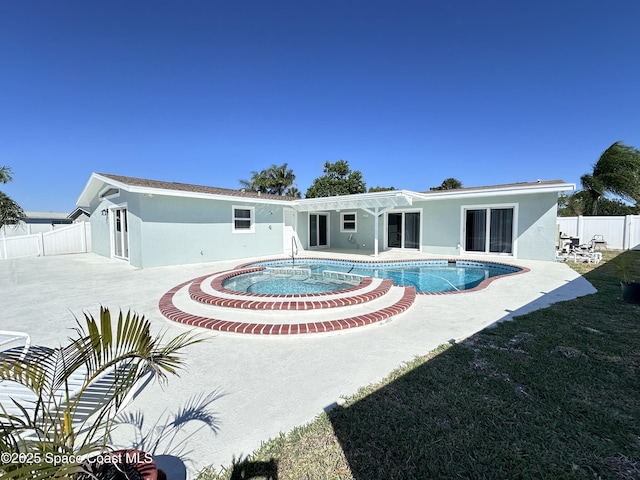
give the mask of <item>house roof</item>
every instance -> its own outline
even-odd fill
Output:
[[[560,192],[574,190],[576,184],[567,183],[561,180],[538,180],[534,182],[523,182],[488,186],[468,187],[456,189],[444,190],[432,190],[415,194],[423,199],[434,198],[452,198],[463,197],[470,198],[490,194],[495,196],[508,195],[516,193],[521,194],[551,192]]]
[[[25,212],[26,219],[25,220],[26,223],[70,223],[67,213],[55,212]]]
[[[89,216],[90,212],[88,207],[77,207],[75,210],[70,213],[67,217],[73,220],[75,220],[81,216],[84,215]]]
[[[100,173],[93,173],[78,200],[77,205],[88,205],[94,197],[109,185],[127,191],[139,193],[194,197],[199,198],[215,198],[266,203],[284,203],[299,211],[313,211],[351,209],[358,208],[368,209],[410,206],[416,200],[439,200],[457,198],[471,198],[490,195],[497,196],[551,192],[561,192],[575,189],[575,184],[569,184],[559,180],[514,183],[490,186],[470,187],[448,190],[434,190],[423,192],[400,190],[387,191],[328,197],[304,199],[274,195],[215,187],[154,180]]]
[[[242,189],[238,190],[183,183],[154,180],[102,173],[93,173],[78,200],[77,205],[89,205],[92,198],[100,192],[105,186],[110,185],[131,192],[180,196],[203,197],[232,197],[240,199],[267,201],[294,201],[294,197],[289,197],[251,192]]]
[[[490,186],[474,187],[446,190],[436,190],[424,192],[416,192],[405,190],[398,190],[349,195],[298,200],[293,207],[300,211],[334,210],[360,208],[366,209],[399,207],[412,205],[414,200],[439,200],[457,198],[472,198],[482,196],[502,196],[516,194],[525,194],[551,192],[560,192],[575,189],[575,184],[568,184],[561,180],[554,180],[544,181],[540,180],[535,182],[525,182]]]

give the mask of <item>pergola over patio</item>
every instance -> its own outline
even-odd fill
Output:
[[[403,190],[397,191],[388,191],[358,194],[307,199],[293,206],[298,212],[338,211],[352,209],[360,209],[374,216],[375,219],[374,224],[373,240],[374,246],[374,256],[378,256],[379,252],[378,236],[379,232],[379,225],[378,218],[386,212],[394,208],[412,206],[415,193]]]

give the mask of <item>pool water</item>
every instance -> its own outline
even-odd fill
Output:
[[[322,283],[321,277],[324,271],[342,272],[365,276],[392,279],[395,285],[415,287],[417,292],[426,293],[437,293],[468,290],[474,288],[489,278],[518,272],[521,268],[502,264],[468,261],[427,260],[423,261],[367,263],[329,260],[302,259],[298,262],[284,261],[258,262],[252,266],[283,267],[309,269],[314,280],[309,282],[297,280],[293,278],[285,279],[277,275],[269,277],[268,270],[260,281],[274,284],[266,289],[274,289],[283,294],[292,293],[317,293],[335,291],[353,286],[349,283],[330,282]],[[258,292],[262,293],[275,293],[273,292]]]
[[[276,295],[299,294],[313,294],[334,292],[353,287],[353,283],[340,282],[327,280],[320,274],[303,279],[296,275],[277,274],[273,274],[268,271],[262,271],[235,276],[223,281],[223,287],[231,291]]]

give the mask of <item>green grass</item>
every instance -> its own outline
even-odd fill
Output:
[[[317,417],[315,421],[265,443],[246,463],[273,460],[279,480],[322,479],[346,480],[472,478],[494,479],[535,478],[640,479],[640,306],[622,302],[618,276],[610,260],[618,254],[640,258],[640,252],[605,252],[604,261],[597,265],[570,264],[599,290],[596,294],[553,305],[480,332],[460,344],[444,346],[397,369],[379,384],[367,386],[336,409]],[[231,479],[233,465],[220,473],[209,468],[200,474],[201,480]]]

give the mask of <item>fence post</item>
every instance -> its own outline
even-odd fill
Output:
[[[80,223],[81,227],[81,234],[82,248],[82,252],[85,253],[87,252],[87,242],[86,227],[86,223],[88,222],[82,222]]]
[[[43,256],[45,255],[44,245],[44,241],[43,232],[40,232],[38,235],[38,255]]]
[[[581,243],[585,243],[585,239],[581,237],[584,229],[584,218],[582,215],[578,215],[578,234],[576,235],[580,240]]]

